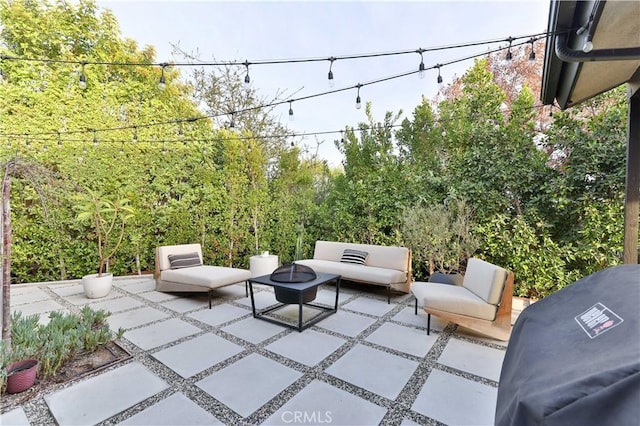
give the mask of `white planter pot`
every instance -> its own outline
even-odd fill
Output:
[[[87,275],[82,278],[83,287],[86,296],[91,299],[100,298],[107,296],[111,290],[112,284],[113,275],[110,273],[103,273],[100,277],[96,274]]]

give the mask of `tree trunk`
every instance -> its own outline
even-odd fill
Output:
[[[2,275],[2,340],[6,342],[9,349],[11,346],[11,336],[10,289],[11,243],[10,203],[11,169],[12,165],[8,164],[5,169],[2,181]]]

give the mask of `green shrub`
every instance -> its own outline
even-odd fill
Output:
[[[91,352],[107,344],[115,338],[120,338],[125,330],[120,329],[115,335],[110,329],[106,319],[110,313],[103,310],[95,311],[85,305],[80,314],[53,312],[49,315],[50,321],[45,325],[39,325],[39,314],[23,317],[20,311],[13,313],[11,327],[12,345],[9,351],[5,342],[0,342],[0,383],[3,391],[6,383],[6,367],[12,363],[25,359],[32,358],[39,360],[39,373],[44,377],[53,376],[69,361],[82,351]]]

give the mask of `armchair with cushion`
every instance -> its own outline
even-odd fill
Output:
[[[156,290],[163,292],[207,292],[209,297],[209,308],[211,308],[212,293],[217,288],[241,282],[245,282],[245,292],[248,296],[247,282],[251,275],[249,270],[235,268],[206,265],[202,265],[202,249],[200,244],[180,244],[182,245],[161,246],[156,248],[155,270]]]
[[[411,290],[416,298],[416,315],[418,303],[422,306],[428,315],[428,327],[427,334],[429,334],[430,316],[434,315],[496,339],[505,341],[509,339],[511,328],[512,299],[514,276],[512,272],[477,258],[470,258],[468,262],[466,272],[462,280],[452,278],[447,282],[412,282]]]

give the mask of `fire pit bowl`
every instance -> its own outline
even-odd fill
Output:
[[[271,274],[270,279],[277,282],[294,284],[297,283],[303,283],[311,281],[317,278],[316,273],[309,267],[293,263],[291,264],[286,264],[278,268]],[[291,289],[276,287],[274,288],[276,300],[282,303],[289,304],[297,304],[299,292]],[[317,286],[316,286],[303,291],[302,298],[302,303],[308,303],[314,300],[317,294]]]

